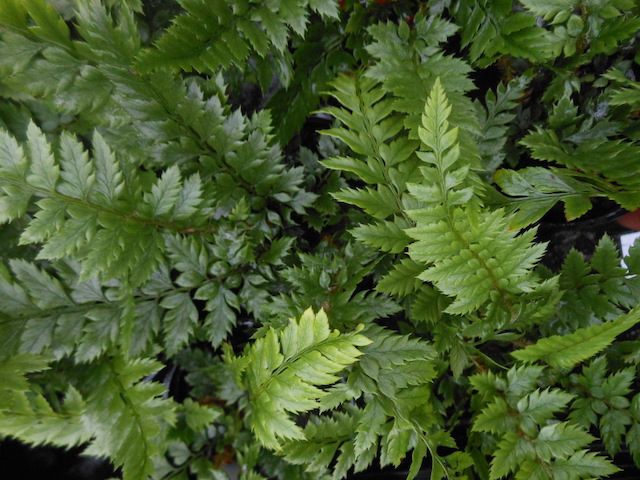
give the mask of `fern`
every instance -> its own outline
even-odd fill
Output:
[[[637,445],[638,417],[636,409],[640,398],[636,395],[631,398],[633,380],[635,375],[632,367],[608,374],[606,357],[601,356],[594,359],[582,369],[581,373],[572,379],[570,388],[581,389],[586,389],[587,395],[574,401],[570,415],[571,419],[585,428],[595,427],[599,429],[607,451],[613,456],[618,453],[624,440],[631,453],[636,464],[638,464]]]
[[[432,347],[425,342],[392,333],[377,327],[370,327],[362,331],[372,342],[362,348],[363,355],[357,364],[351,367],[346,382],[332,386],[321,400],[321,410],[331,410],[348,400],[355,400],[363,396],[368,399],[365,409],[346,408],[343,413],[333,413],[331,417],[321,417],[312,419],[305,429],[306,438],[288,443],[285,450],[296,452],[285,456],[297,463],[301,461],[301,453],[320,448],[324,453],[322,463],[327,467],[335,458],[337,467],[334,473],[334,478],[344,478],[351,467],[357,472],[365,469],[379,450],[382,464],[399,465],[409,450],[413,449],[411,478],[415,477],[428,447],[437,465],[446,465],[446,461],[435,453],[435,438],[430,438],[435,428],[435,413],[430,402],[424,403],[429,397],[429,384],[434,376]],[[326,428],[333,424],[336,418],[341,419],[341,438],[336,443],[336,438],[327,438]],[[439,432],[438,440],[448,445],[446,437]]]
[[[633,159],[637,153],[635,146],[628,142],[603,138],[584,139],[578,142],[576,147],[562,143],[553,131],[538,130],[524,138],[522,143],[531,149],[532,156],[537,159],[556,162],[567,167],[572,170],[578,170],[595,183],[599,191],[603,192],[610,198],[616,201],[626,208],[635,209],[638,203],[637,195],[635,186],[638,181],[634,174]],[[598,160],[604,157],[614,160],[609,164],[604,165]],[[604,176],[605,182],[600,181],[596,176]]]
[[[83,395],[74,387],[69,387],[64,403],[64,409],[60,412],[53,410],[49,402],[40,394],[32,394],[23,374],[47,367],[38,356],[24,354],[3,360],[3,368],[9,375],[3,385],[3,408],[0,414],[0,433],[14,436],[28,442],[53,444],[71,446],[90,441],[90,446],[85,452],[98,456],[109,455],[114,461],[115,465],[122,466],[125,479],[141,478],[152,473],[154,456],[160,451],[161,445],[152,440],[159,432],[161,423],[171,423],[173,419],[171,402],[156,398],[165,390],[161,385],[149,383],[138,383],[140,376],[145,376],[159,367],[157,363],[148,361],[126,362],[120,357],[105,360],[102,365],[93,367],[101,377],[91,393]],[[130,449],[131,444],[137,445],[137,449]],[[112,432],[117,432],[118,436],[112,436]]]
[[[592,471],[604,476],[614,473],[619,470],[610,461],[585,449],[595,438],[579,426],[569,422],[559,422],[554,418],[557,413],[562,411],[575,396],[559,389],[536,389],[536,384],[541,381],[542,368],[537,367],[511,368],[504,379],[489,375],[478,375],[471,378],[472,384],[482,395],[493,389],[492,396],[498,393],[494,400],[484,406],[474,421],[473,430],[497,436],[497,441],[492,448],[493,454],[489,475],[489,479],[499,479],[511,474],[518,476],[532,475],[560,477],[569,474],[577,478],[592,478],[587,468],[581,469],[580,465],[593,467]]]
[[[356,361],[362,353],[356,348],[369,344],[370,340],[358,333],[341,334],[330,330],[326,314],[322,311],[316,315],[310,308],[297,320],[293,319],[281,332],[270,329],[263,338],[257,340],[242,357],[230,359],[232,367],[249,397],[247,408],[247,421],[259,441],[266,447],[278,450],[282,448],[282,440],[304,438],[303,431],[288,417],[288,413],[301,413],[320,407],[319,399],[327,394],[317,386],[330,385],[340,379],[335,374]]]
[[[5,435],[10,435],[31,443],[47,443],[63,446],[74,446],[88,441],[91,435],[84,429],[81,414],[84,407],[84,402],[75,388],[69,387],[65,397],[64,410],[60,412],[55,412],[45,397],[33,391],[25,375],[49,368],[48,363],[44,357],[31,354],[20,354],[5,358],[0,361],[0,369],[2,373],[2,382],[0,386],[0,396],[3,406],[0,410],[0,432]]]
[[[522,96],[526,77],[522,77],[518,83],[512,82],[506,85],[500,84],[495,93],[488,90],[483,106],[478,102],[474,102],[481,127],[481,133],[478,137],[478,147],[486,173],[491,173],[504,162],[506,156],[505,147],[508,125],[517,116],[513,112],[516,108],[518,98]]]
[[[538,265],[546,245],[535,243],[535,224],[560,201],[569,220],[586,215],[594,199],[609,199],[630,210],[638,208],[636,90],[633,61],[639,10],[629,1],[376,2],[299,0],[231,1],[5,0],[0,7],[0,435],[35,444],[54,444],[108,459],[124,480],[152,478],[223,478],[229,462],[238,464],[243,480],[343,478],[373,467],[405,469],[408,479],[421,477],[424,463],[433,478],[601,478],[618,471],[611,461],[625,446],[640,463],[640,398],[634,380],[640,349],[633,335],[636,324],[640,246],[632,248],[623,269],[614,242],[605,236],[589,260],[572,250],[557,274]],[[319,136],[315,130],[329,115],[336,121]]]
[[[444,82],[450,100],[455,107],[453,111],[453,120],[460,128],[460,141],[462,153],[470,159],[478,155],[477,146],[473,138],[479,132],[473,105],[463,94],[473,88],[467,75],[470,71],[469,65],[460,59],[450,55],[445,55],[440,45],[456,31],[456,26],[436,15],[425,17],[419,15],[415,20],[415,27],[411,30],[390,23],[374,25],[368,30],[375,40],[367,46],[367,50],[377,62],[365,72],[367,76],[382,82],[385,90],[393,95],[393,105],[396,110],[406,115],[404,125],[409,131],[409,139],[418,139],[418,129],[421,123],[422,105],[428,98],[428,92],[432,89],[437,78]],[[422,92],[418,98],[416,92]]]
[[[172,402],[158,398],[164,391],[163,385],[139,381],[160,367],[157,362],[142,359],[132,362],[126,362],[121,356],[106,360],[102,365],[93,367],[98,371],[93,373],[93,377],[103,379],[95,384],[93,392],[86,397],[87,412],[83,417],[83,422],[86,429],[94,438],[86,453],[96,455],[108,455],[113,459],[116,466],[122,466],[124,479],[142,478],[153,473],[153,459],[163,450],[163,445],[157,441],[157,437],[163,427],[173,422]],[[136,449],[131,448],[132,443],[136,445]],[[111,434],[117,432],[116,437]]]
[[[635,310],[614,320],[598,325],[594,325],[585,329],[580,329],[570,334],[563,336],[550,336],[539,340],[536,344],[512,353],[513,356],[523,361],[543,360],[547,363],[558,368],[568,368],[589,358],[598,353],[611,344],[618,335],[631,328],[640,320]]]
[[[330,325],[342,331],[352,329],[359,323],[369,323],[375,318],[384,318],[397,312],[399,308],[395,302],[375,292],[358,291],[361,284],[376,266],[378,261],[374,261],[370,252],[356,244],[349,244],[342,251],[342,255],[338,255],[335,249],[328,248],[313,255],[299,254],[300,265],[285,268],[281,272],[282,277],[290,287],[276,298],[272,298],[266,306],[269,313],[277,316],[265,323],[269,325],[276,326],[287,318],[309,305],[317,309],[321,308],[330,314]]]
[[[535,159],[555,163],[551,168],[529,167],[516,171],[499,169],[494,180],[510,198],[497,201],[516,213],[514,227],[525,226],[536,222],[559,201],[564,201],[566,219],[572,220],[582,216],[592,208],[591,199],[595,197],[608,198],[631,210],[637,207],[638,201],[636,172],[631,159],[636,155],[634,143],[625,139],[610,139],[621,132],[621,123],[605,120],[600,121],[580,113],[566,93],[555,105],[549,119],[549,128],[537,127],[535,132],[530,132],[521,140],[521,144],[527,147]],[[604,165],[600,160],[604,156],[613,160]]]
[[[442,89],[437,82],[425,108],[420,136],[424,146],[431,151],[419,153],[420,158],[428,166],[420,169],[428,185],[410,185],[409,190],[418,201],[422,202],[424,209],[409,211],[410,215],[419,225],[407,231],[417,242],[411,245],[410,255],[414,261],[425,263],[428,267],[418,278],[432,282],[444,293],[454,298],[454,302],[446,308],[448,312],[464,314],[476,309],[490,298],[491,292],[520,292],[535,288],[536,284],[528,271],[542,254],[542,246],[530,246],[533,232],[528,232],[518,237],[507,229],[507,220],[501,211],[480,214],[474,206],[478,193],[474,191],[475,178],[469,171],[469,166],[462,163],[456,142],[457,128],[449,128],[448,116],[451,108]],[[501,241],[506,248],[500,249]]]
[[[232,65],[243,68],[250,55],[259,60],[274,56],[282,79],[288,79],[291,58],[285,47],[292,35],[305,35],[310,10],[327,17],[337,18],[337,5],[312,0],[301,2],[284,0],[261,5],[248,5],[244,2],[218,3],[209,5],[193,0],[183,0],[179,3],[186,11],[173,20],[173,24],[156,43],[157,50],[146,51],[139,59],[138,68],[148,71],[158,67],[206,72],[216,72],[220,66],[226,68]],[[262,86],[267,89],[271,82],[269,76],[262,73],[260,79],[269,78]],[[259,62],[260,68],[266,68],[269,62]]]
[[[613,105],[630,105],[636,108],[640,99],[638,91],[640,89],[637,82],[631,80],[618,70],[612,68],[612,70],[603,74],[603,77],[610,80],[612,84],[616,86],[616,88],[612,89],[610,103]]]
[[[504,169],[498,170],[494,177],[494,181],[509,198],[504,200],[504,205],[515,214],[511,223],[512,228],[523,228],[538,221],[560,201],[564,203],[565,216],[567,220],[575,220],[589,211],[592,205],[590,200],[591,196],[598,196],[599,192],[588,184],[577,179],[565,170],[554,168],[531,167],[515,171]]]
[[[34,195],[43,198],[38,202],[39,210],[21,238],[22,243],[38,242],[44,244],[39,258],[55,259],[76,255],[83,265],[82,280],[101,273],[107,278],[129,275],[134,286],[147,280],[161,259],[161,228],[179,231],[179,222],[189,217],[200,202],[198,177],[194,177],[183,184],[176,168],[169,169],[143,193],[139,178],[129,176],[126,189],[122,171],[115,157],[99,135],[94,136],[94,159],[90,160],[80,143],[71,136],[63,136],[60,141],[60,160],[56,161],[51,148],[40,130],[32,123],[28,131],[28,159],[14,139],[4,133],[1,138],[3,155],[0,159],[1,182],[6,192],[16,188],[23,192],[19,197],[4,195],[5,202],[12,201],[5,221],[19,217],[25,212],[30,198]],[[119,206],[125,198],[130,203],[139,203],[135,210]],[[105,250],[112,253],[105,256]]]
[[[349,451],[347,445],[351,446],[351,453],[353,453],[351,439],[355,430],[357,417],[353,412],[336,412],[330,417],[312,416],[304,429],[305,442],[288,442],[283,449],[286,460],[294,464],[304,465],[306,470],[312,472],[317,471],[322,473],[331,463],[339,450],[337,462],[338,466],[334,473],[334,478],[342,478],[346,473],[344,466]],[[314,458],[310,463],[309,458]]]
[[[352,79],[342,75],[332,85],[335,90],[331,93],[345,108],[329,107],[324,110],[343,122],[343,126],[326,130],[323,133],[343,140],[356,155],[329,158],[322,162],[326,167],[351,173],[375,187],[345,188],[333,195],[336,199],[360,207],[375,219],[370,223],[358,226],[352,230],[352,234],[363,243],[387,253],[402,253],[410,241],[403,230],[412,224],[403,211],[404,205],[408,200],[406,185],[416,168],[415,143],[404,136],[397,135],[402,131],[403,117],[393,114],[393,104],[390,99],[386,99],[376,87],[377,83],[370,79],[358,77]]]
[[[535,17],[524,12],[512,13],[513,2],[504,2],[498,6],[492,6],[490,2],[484,1],[478,2],[462,1],[455,8],[456,22],[462,29],[462,46],[469,46],[469,56],[471,60],[481,66],[491,65],[500,55],[511,55],[515,57],[541,62],[550,60],[557,56],[558,40],[548,32],[536,25]]]

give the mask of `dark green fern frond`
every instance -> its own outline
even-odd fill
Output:
[[[144,52],[138,60],[137,68],[146,72],[157,69],[185,70],[211,74],[234,65],[243,69],[250,56],[260,63],[262,59],[272,64],[280,64],[279,78],[286,81],[292,58],[286,48],[292,35],[305,35],[310,10],[325,17],[338,18],[337,6],[334,2],[285,0],[259,3],[250,3],[236,0],[224,2],[204,2],[200,0],[179,0],[185,12],[173,19],[173,24],[155,44],[156,49]],[[267,88],[271,80],[262,87]]]

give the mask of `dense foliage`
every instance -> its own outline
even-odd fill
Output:
[[[340,479],[373,466],[405,468],[410,479],[426,468],[433,478],[567,480],[603,478],[619,471],[616,456],[625,449],[640,466],[640,344],[635,327],[640,320],[640,247],[632,248],[623,268],[614,242],[605,235],[590,256],[571,250],[557,272],[541,264],[547,245],[536,238],[538,222],[586,219],[599,204],[632,210],[640,207],[640,95],[639,6],[632,0],[387,0],[1,0],[0,13],[0,435],[35,444],[85,447],[85,454],[109,458],[122,479],[225,479],[227,464],[240,466],[240,479]]]

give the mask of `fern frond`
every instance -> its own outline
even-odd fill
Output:
[[[270,55],[279,56],[286,63],[292,63],[286,48],[289,39],[294,35],[305,35],[310,9],[326,17],[338,18],[337,6],[333,4],[329,6],[320,2],[281,0],[264,4],[247,4],[237,0],[221,3],[203,2],[199,0],[181,0],[180,3],[185,12],[173,19],[173,24],[155,44],[156,49],[142,53],[138,61],[138,68],[147,72],[158,68],[212,73],[217,72],[220,67],[225,68],[232,66],[243,67],[250,56],[265,58]]]
[[[522,361],[536,361],[541,360],[557,368],[569,368],[597,354],[613,343],[616,337],[640,322],[640,310],[635,309],[626,314],[622,315],[615,319],[602,324],[580,329],[570,334],[562,336],[555,335],[540,339],[537,343],[523,349],[512,352],[513,356]]]
[[[557,334],[564,334],[617,318],[637,305],[635,291],[638,277],[628,277],[629,272],[621,266],[621,260],[616,246],[612,239],[605,235],[598,244],[590,262],[585,261],[582,255],[576,250],[569,251],[560,271],[559,284],[563,292],[563,301],[556,307],[552,323],[545,326],[544,335]]]
[[[585,429],[598,428],[606,450],[614,457],[619,451],[624,438],[628,447],[632,448],[637,442],[638,419],[635,413],[640,397],[636,394],[632,400],[635,367],[629,367],[613,373],[609,372],[605,355],[596,358],[583,368],[581,372],[574,381],[575,388],[587,390],[587,395],[576,399],[573,403],[569,418],[579,424]]]
[[[454,298],[453,303],[447,307],[446,312],[464,314],[475,310],[490,298],[493,292],[525,292],[537,288],[530,271],[543,253],[544,245],[532,246],[534,232],[530,231],[518,236],[508,228],[508,219],[502,210],[479,213],[474,206],[478,200],[474,176],[461,158],[456,141],[457,129],[449,127],[448,117],[451,110],[442,87],[437,81],[425,107],[419,134],[422,142],[431,151],[417,153],[427,166],[420,168],[426,183],[408,185],[410,193],[425,206],[421,209],[408,211],[409,215],[419,226],[407,230],[408,235],[418,240],[409,247],[409,254],[414,261],[427,264],[428,268],[418,278],[432,282],[444,293]]]
[[[435,352],[432,346],[424,341],[403,336],[370,324],[364,332],[373,342],[362,348],[363,355],[357,365],[352,368],[346,381],[330,388],[326,397],[321,400],[321,410],[328,410],[342,403],[355,400],[364,395],[369,398],[363,410],[359,412],[353,442],[343,442],[338,462],[341,466],[341,476],[353,464],[357,472],[365,468],[379,449],[382,462],[398,465],[410,449],[414,449],[412,471],[418,468],[427,452],[427,444],[436,462],[442,461],[435,453],[435,448],[427,434],[434,425],[435,419],[433,407],[429,401],[430,384],[435,376]]]
[[[523,58],[532,61],[543,62],[555,58],[559,53],[559,40],[550,32],[536,25],[535,16],[524,12],[513,13],[510,5],[495,6],[487,0],[476,2],[465,0],[458,3],[454,11],[456,22],[462,29],[461,37],[463,46],[469,46],[469,54],[471,61],[482,67],[490,66],[502,53],[518,58]]]
[[[68,45],[37,39],[31,54],[35,61],[21,62],[20,67],[7,63],[15,89],[33,97],[43,97],[54,109],[82,117],[89,126],[107,126],[102,130],[110,147],[127,156],[141,158],[159,168],[177,164],[191,173],[196,164],[201,176],[200,180],[191,176],[186,182],[193,185],[192,192],[198,189],[213,190],[209,196],[222,209],[229,212],[238,200],[269,196],[277,197],[278,204],[287,206],[279,214],[286,218],[289,212],[303,213],[316,197],[302,189],[302,168],[286,169],[271,131],[270,118],[265,110],[248,119],[239,111],[232,113],[226,104],[225,87],[221,74],[209,80],[176,78],[166,71],[155,71],[152,76],[136,71],[132,59],[140,50],[140,42],[132,11],[126,7],[111,11],[98,1],[92,0],[82,4],[75,15],[81,39]],[[15,49],[33,39],[25,27],[9,35],[5,42],[0,41],[0,48],[4,47],[8,56],[15,54]],[[186,218],[195,206],[193,197],[181,199],[186,202],[182,216]],[[61,78],[58,85],[48,80],[40,85],[32,85],[32,79]],[[312,2],[308,7],[327,14],[330,9]],[[8,208],[17,210],[22,207],[17,197]],[[39,58],[40,50],[56,54]],[[201,182],[210,175],[215,176],[215,182]],[[61,20],[59,15],[46,20],[50,22]],[[275,4],[258,9],[281,8]],[[281,2],[285,9],[291,2]],[[97,84],[104,88],[96,91]]]
[[[20,354],[0,360],[0,372],[2,373],[0,383],[0,434],[11,436],[27,443],[40,444],[49,444],[67,447],[73,447],[88,441],[92,435],[83,425],[82,416],[85,405],[78,391],[70,385],[67,390],[61,411],[55,411],[43,395],[35,392],[26,377],[27,374],[48,369],[48,363],[43,356],[29,354]]]
[[[568,171],[557,168],[528,167],[517,171],[505,169],[498,170],[494,176],[495,183],[500,186],[503,192],[510,196],[504,203],[507,209],[514,213],[511,224],[512,228],[522,228],[537,222],[559,201],[564,202],[565,217],[570,221],[583,215],[592,208],[590,197],[600,195],[597,189],[590,185],[573,177]]]
[[[345,334],[330,330],[327,317],[323,310],[316,314],[309,308],[298,320],[293,319],[279,332],[271,328],[264,337],[257,340],[250,346],[245,355],[251,361],[242,373],[242,382],[249,395],[246,420],[259,441],[268,448],[278,450],[282,449],[282,440],[304,439],[304,431],[289,418],[289,413],[295,414],[311,410],[320,406],[319,400],[327,393],[317,387],[335,383],[339,378],[336,374],[357,360],[363,353],[357,349],[372,342],[357,332]]]
[[[329,467],[336,456],[339,464],[352,466],[356,458],[348,462],[346,457],[350,451],[346,445],[353,446],[353,436],[358,423],[359,411],[354,408],[349,408],[344,412],[335,412],[330,416],[312,416],[304,428],[305,441],[290,441],[285,443],[282,450],[285,459],[293,464],[304,465],[306,470],[310,472],[316,471],[320,472]],[[334,478],[339,479],[344,477],[348,468],[341,467],[334,472]]]
[[[598,455],[594,452],[588,452],[585,450],[580,450],[575,453],[566,459],[559,458],[553,462],[553,471],[558,476],[578,475],[578,478],[585,479],[593,478],[594,476],[601,477],[609,476],[621,470],[609,460]]]
[[[152,360],[144,359],[125,361],[121,356],[110,359],[105,359],[100,365],[92,366],[95,379],[99,379],[92,392],[86,396],[86,412],[83,416],[83,422],[86,429],[94,438],[85,453],[97,456],[109,456],[116,467],[122,467],[124,480],[142,479],[152,475],[154,470],[154,459],[165,447],[157,438],[162,429],[174,422],[173,401],[159,398],[164,391],[164,386],[158,383],[140,381],[141,379],[160,368],[161,364]]]
[[[13,392],[8,395],[2,395],[4,408],[0,409],[0,433],[19,439],[24,443],[57,445],[68,448],[80,445],[88,441],[91,435],[85,428],[81,420],[81,410],[83,403],[76,390],[71,386],[64,398],[64,408],[59,412],[54,411],[45,398],[40,395],[29,395]]]
[[[402,296],[406,296],[415,291],[419,290],[422,283],[417,277],[425,270],[425,268],[409,258],[403,258],[400,262],[395,264],[388,274],[384,276],[376,286],[377,290],[394,295]]]
[[[428,100],[428,96],[437,78],[440,78],[454,107],[452,121],[461,128],[460,143],[462,152],[475,165],[478,160],[478,150],[474,138],[478,132],[478,124],[473,106],[464,93],[474,88],[467,75],[470,71],[469,65],[462,60],[453,56],[444,54],[440,45],[456,32],[457,26],[435,14],[430,16],[417,16],[409,35],[402,34],[403,27],[390,22],[373,25],[368,30],[374,40],[365,47],[377,62],[366,71],[366,76],[381,82],[385,90],[393,95],[393,108],[405,115],[404,127],[409,131],[409,139],[418,139],[418,129],[421,124],[422,105]]]
[[[82,279],[101,274],[108,278],[129,275],[134,285],[139,285],[149,278],[161,259],[162,241],[160,229],[178,231],[180,223],[193,215],[202,202],[200,182],[195,176],[183,182],[176,167],[168,169],[147,192],[141,192],[140,180],[129,173],[126,188],[123,173],[115,157],[99,134],[94,135],[94,157],[91,161],[80,143],[69,135],[63,135],[57,161],[43,133],[32,123],[27,136],[28,157],[24,155],[13,139],[5,134],[1,140],[3,147],[0,153],[0,184],[4,190],[6,201],[15,204],[8,194],[16,189],[22,192],[17,198],[24,203],[32,196],[42,197],[37,203],[39,209],[21,236],[21,243],[44,243],[39,258],[54,259],[75,256],[82,262],[84,271]],[[8,211],[10,221],[25,212],[26,203]],[[124,201],[138,203],[134,208],[123,206]]]
[[[495,92],[490,90],[486,94],[483,107],[478,101],[474,102],[480,125],[481,133],[478,137],[478,149],[482,159],[484,170],[489,174],[502,165],[506,155],[504,149],[507,139],[507,133],[510,122],[516,118],[515,110],[518,105],[517,101],[523,94],[523,90],[526,84],[527,78],[522,76],[518,81],[513,81],[508,84],[500,84]]]
[[[356,243],[350,243],[341,251],[331,250],[313,255],[305,254],[297,255],[301,265],[287,268],[281,271],[282,277],[292,286],[289,291],[270,301],[267,307],[268,312],[280,318],[290,317],[308,305],[318,309],[322,308],[331,313],[330,319],[332,327],[345,331],[353,329],[358,323],[368,324],[375,319],[387,317],[397,312],[400,307],[391,299],[376,292],[361,291],[361,284],[377,265],[378,262],[371,251]],[[273,319],[268,323],[277,326]]]
[[[5,279],[0,279],[0,297],[2,304],[0,308],[3,318],[0,327],[2,334],[3,350],[8,354],[22,353],[39,354],[47,352],[57,359],[73,354],[81,361],[88,361],[99,355],[112,345],[120,329],[123,318],[122,306],[116,299],[108,300],[102,291],[101,286],[84,283],[77,284],[71,289],[61,281],[30,263],[20,260],[13,260],[10,264],[17,281],[11,282]]]
[[[409,227],[407,223],[398,218],[393,222],[383,221],[368,225],[361,225],[353,229],[351,232],[355,238],[361,242],[374,247],[384,252],[395,254],[403,252],[411,240],[403,230]]]
[[[640,83],[632,80],[625,76],[620,70],[612,69],[601,76],[607,79],[611,80],[615,88],[612,89],[610,103],[612,105],[631,105],[635,110],[640,103]]]
[[[580,139],[575,146],[567,142],[562,142],[554,130],[538,128],[536,132],[532,132],[520,142],[529,148],[533,157],[540,160],[555,162],[570,169],[569,176],[573,170],[575,176],[585,178],[595,184],[595,188],[598,193],[605,195],[617,202],[625,208],[633,210],[640,205],[640,193],[638,193],[640,181],[635,160],[640,152],[640,147],[632,143],[622,140],[610,140],[606,138],[592,138],[585,136]],[[601,158],[606,158],[611,160],[603,163]]]
[[[412,201],[407,194],[407,184],[417,173],[417,159],[414,154],[417,143],[400,134],[404,117],[394,114],[393,101],[385,97],[384,91],[377,82],[369,78],[359,76],[352,78],[342,75],[331,85],[335,88],[331,93],[345,108],[330,107],[324,110],[339,119],[344,125],[322,132],[343,140],[353,152],[364,157],[333,157],[322,162],[326,167],[354,174],[369,185],[359,188],[345,188],[332,195],[338,200],[358,206],[376,220],[352,229],[351,234],[361,242],[384,252],[394,254],[402,253],[411,239],[402,231],[413,224],[404,214],[405,206]],[[406,268],[408,260],[404,258],[378,286],[379,291],[403,295],[409,294],[410,285],[418,285],[415,275]],[[405,287],[399,287],[400,276]]]

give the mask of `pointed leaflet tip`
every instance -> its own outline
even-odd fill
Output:
[[[50,192],[55,191],[55,187],[59,176],[60,169],[56,164],[49,144],[44,133],[39,129],[33,121],[30,121],[27,130],[28,150],[31,163],[30,168],[30,173],[27,177],[27,182],[33,186]]]
[[[440,79],[436,78],[434,85],[430,93],[422,115],[422,125],[419,129],[419,136],[422,142],[431,149],[436,152],[441,152],[447,148],[440,145],[440,137],[449,130],[449,124],[447,120],[450,114],[451,110],[445,91],[441,84]]]

